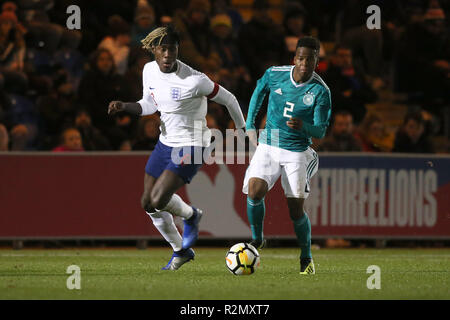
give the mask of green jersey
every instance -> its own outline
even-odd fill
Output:
[[[279,147],[287,150],[299,152],[306,150],[312,142],[310,137],[321,138],[325,135],[331,113],[331,99],[330,90],[322,79],[314,72],[309,80],[300,84],[295,82],[293,75],[294,66],[280,66],[267,69],[262,78],[257,81],[257,85],[251,98],[249,108],[246,124],[246,130],[256,129],[254,123],[259,110],[266,95],[269,94],[266,125],[259,135],[259,143],[263,143]],[[286,122],[292,118],[300,118],[303,122],[302,128],[298,131],[287,126]]]

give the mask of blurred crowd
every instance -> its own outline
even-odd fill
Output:
[[[332,91],[332,122],[326,137],[314,145],[321,151],[413,152],[422,153],[436,153],[431,138],[442,135],[448,140],[448,127],[450,104],[450,32],[449,26],[450,0],[384,0],[252,1],[250,18],[245,21],[232,0],[176,0],[168,1],[146,0],[19,0],[1,2],[0,25],[0,151],[51,150],[55,151],[152,150],[159,136],[159,115],[137,118],[121,112],[113,117],[107,115],[107,105],[111,100],[138,101],[142,94],[142,68],[154,58],[141,48],[140,40],[156,27],[172,23],[181,34],[179,59],[201,71],[236,95],[245,115],[256,82],[270,66],[292,64],[297,40],[304,35],[314,35],[322,41],[318,72]],[[381,92],[401,93],[408,110],[401,126],[397,129],[392,143],[386,143],[386,124],[383,118],[367,110],[367,105],[379,101]],[[224,107],[208,101],[207,126],[224,131],[234,126]],[[366,8],[374,3],[381,8],[381,29],[368,30]],[[81,30],[69,30],[65,24],[70,14],[65,11],[72,4],[81,8]],[[278,9],[282,14],[281,22],[273,19],[273,9]],[[263,113],[257,119],[261,128],[265,125]]]

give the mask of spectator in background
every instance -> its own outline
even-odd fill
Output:
[[[19,93],[1,94],[1,100],[2,108],[4,111],[4,124],[9,131],[10,143],[10,150],[17,151],[31,150],[35,149],[38,135],[39,115],[34,101],[25,95],[24,92],[17,92]]]
[[[28,32],[27,43],[29,47],[37,48],[45,50],[47,53],[52,54],[56,51],[60,43],[60,41],[66,29],[66,26],[62,26],[52,22],[51,21],[47,11],[54,7],[54,0],[17,0],[18,10],[18,14]]]
[[[183,45],[179,50],[179,55],[180,59],[198,70],[208,74],[215,80],[217,77],[213,75],[218,72],[222,63],[217,52],[214,51],[211,45],[212,39],[210,24],[210,12],[211,8],[209,0],[190,0],[186,11],[178,10],[175,14],[173,21],[174,26],[180,34],[181,42]]]
[[[75,91],[77,90],[83,73],[83,67],[85,60],[83,56],[79,51],[75,49],[71,49],[67,47],[63,47],[55,53],[54,58],[55,63],[60,66],[66,71],[68,76],[67,80]]]
[[[79,132],[80,132],[83,143],[84,149],[88,151],[101,150],[111,150],[111,146],[108,140],[101,132],[101,131],[92,125],[92,121],[88,111],[84,109],[77,110],[77,113],[75,119],[75,125]]]
[[[338,14],[336,32],[337,32],[336,41],[345,45],[350,48],[353,52],[356,62],[368,77],[371,87],[375,90],[382,89],[385,85],[383,78],[383,71],[384,63],[382,54],[383,46],[383,35],[381,30],[377,29],[367,29],[367,20],[366,9],[374,2],[370,0],[346,0],[342,9]]]
[[[212,39],[212,47],[220,56],[222,63],[219,73],[218,82],[236,95],[239,100],[247,101],[250,97],[251,87],[251,78],[241,61],[239,50],[235,42],[232,38],[232,23],[230,17],[225,14],[219,14],[212,17],[211,21]]]
[[[132,151],[132,143],[130,139],[126,139],[122,141],[118,149],[118,151]]]
[[[367,152],[389,152],[391,148],[386,141],[387,136],[384,124],[379,116],[368,113],[354,134],[356,139],[358,140],[362,147],[362,151]]]
[[[106,49],[110,51],[113,57],[116,68],[118,74],[123,75],[126,73],[128,66],[128,58],[130,51],[130,43],[131,39],[130,32],[130,28],[127,22],[123,18],[118,15],[112,15],[108,20],[108,24],[111,31],[111,35],[105,37],[99,44],[98,48]]]
[[[253,15],[250,21],[242,26],[239,35],[238,44],[243,62],[248,68],[253,82],[260,78],[269,67],[282,64],[283,59],[286,55],[285,50],[285,46],[282,29],[271,18],[269,14],[269,5],[267,0],[255,0],[252,7],[253,11]]]
[[[98,45],[105,35],[109,34],[110,31],[107,23],[107,19],[111,14],[102,7],[109,4],[104,1],[94,1],[76,0],[78,1],[82,1],[82,23],[82,30],[81,28],[82,38],[79,47],[78,47],[83,56],[88,57],[91,53],[97,49]],[[67,16],[66,9],[68,5],[63,2],[68,1],[72,4],[76,4],[73,0],[66,0],[62,1],[58,0],[58,6],[67,20]]]
[[[60,139],[60,145],[54,148],[52,151],[56,152],[75,151],[84,151],[82,143],[81,133],[75,128],[71,127],[70,128],[66,128],[62,133]]]
[[[153,150],[155,146],[158,141],[158,139],[160,132],[159,128],[160,122],[159,118],[156,116],[146,116],[148,117],[143,117],[139,120],[137,137],[135,141],[132,146],[132,150]]]
[[[0,152],[3,151],[8,151],[9,149],[9,138],[8,131],[4,125],[0,123]]]
[[[85,58],[83,54],[79,51],[79,47],[82,37],[82,33],[77,30],[66,30],[61,40],[59,49],[55,53],[53,56],[53,60],[56,65],[58,65],[66,71],[68,77],[67,80],[72,86],[76,91],[77,89],[83,73],[83,67],[85,62]]]
[[[353,115],[355,123],[359,124],[365,116],[366,112],[365,104],[377,101],[377,94],[366,81],[364,75],[353,65],[352,52],[350,48],[342,45],[336,45],[327,70],[323,75],[324,79],[329,86],[332,93],[333,111],[347,110]]]
[[[31,140],[33,139],[35,135],[35,131],[31,128],[25,124],[20,123],[16,125],[10,130],[11,149],[10,147],[11,152],[12,151],[24,151],[29,149],[29,145]]]
[[[130,114],[123,112],[122,113],[118,113],[114,115],[115,123],[115,127],[118,128],[126,134],[128,138],[130,138],[135,135],[137,126],[137,120],[138,118],[130,116]]]
[[[77,105],[75,103],[76,99],[75,90],[72,83],[69,80],[68,72],[64,68],[60,68],[55,71],[51,82],[52,86],[48,88],[48,92],[49,93],[37,96],[36,103],[40,118],[40,140],[38,145],[38,149],[49,150],[55,145],[55,139],[64,127],[72,124]]]
[[[18,26],[18,19],[13,11],[3,11],[0,15],[0,76],[3,77],[5,87],[8,92],[13,92],[22,91],[27,85],[27,75],[23,72],[24,68],[24,62],[26,47],[22,31]]]
[[[144,67],[146,63],[150,62],[151,60],[150,56],[146,53],[139,50],[140,51],[131,51],[135,53],[130,57],[130,62],[131,64],[125,76],[125,80],[129,83],[134,85],[129,87],[130,91],[130,99],[136,101],[140,100],[142,96],[143,89],[142,84],[142,72]]]
[[[315,32],[311,25],[310,27],[307,21],[307,12],[301,3],[295,2],[289,2],[285,5],[283,17],[284,39],[286,48],[285,53],[286,55],[281,64],[294,64],[293,59],[296,49],[297,42],[300,38]],[[320,74],[320,73],[325,71],[327,67],[324,60],[325,56],[325,50],[321,42],[319,53],[319,64],[315,71]]]
[[[307,35],[308,30],[306,28],[306,13],[304,7],[299,3],[288,3],[284,9],[283,22],[284,34],[284,38],[286,49],[286,57],[283,64],[293,64],[293,57],[295,56],[296,46],[299,39],[300,38]]]
[[[334,114],[334,118],[330,134],[322,140],[318,147],[318,151],[340,152],[361,151],[362,148],[358,140],[353,136],[354,130],[353,119],[352,114],[347,111],[339,111]]]
[[[129,99],[129,88],[124,77],[116,73],[113,57],[108,49],[97,49],[92,55],[90,61],[90,69],[84,74],[80,83],[78,93],[79,99],[79,103],[86,107],[90,114],[94,125],[104,132],[110,127],[112,122],[111,118],[107,116],[106,107],[111,100],[117,98],[125,101]]]
[[[231,20],[232,25],[231,30],[232,30],[232,34],[231,35],[233,39],[237,39],[240,29],[240,28],[243,24],[244,23],[241,15],[238,10],[235,10],[231,5],[231,0],[214,0],[212,6],[213,6],[212,10],[212,14],[215,15],[224,14],[228,15]]]
[[[12,12],[17,15],[17,10],[18,8],[16,4],[12,1],[7,1],[2,4],[2,12],[4,12],[8,11]]]
[[[140,48],[142,46],[141,41],[143,39],[156,27],[155,20],[155,13],[153,8],[151,5],[147,5],[143,7],[137,7],[136,10],[134,22],[131,29],[131,46]]]
[[[408,92],[413,93],[418,91],[424,94],[423,100],[429,103],[439,99],[444,99],[447,103],[450,102],[450,34],[446,28],[444,11],[439,8],[431,8],[426,11],[423,21],[409,25],[400,41],[398,57],[398,73],[399,89]],[[411,70],[414,70],[414,76],[411,76]]]
[[[393,152],[416,153],[434,153],[433,145],[428,136],[425,129],[425,122],[421,113],[422,112],[413,112],[415,113],[410,113],[405,116],[403,124],[399,130],[396,134],[394,144]]]
[[[172,0],[168,1],[154,0],[137,0],[137,6],[142,8],[146,6],[151,6],[154,8],[156,25],[159,26],[164,26],[171,23],[171,20],[177,10],[181,9],[185,9],[188,2],[187,0]]]
[[[107,116],[113,119],[113,123],[105,132],[112,146],[113,150],[128,151],[132,149],[132,141],[136,135],[138,124],[138,118],[126,112],[119,112],[112,115]]]
[[[89,10],[85,3],[88,1],[82,0],[58,0],[54,1],[47,1],[53,3],[47,12],[49,20],[53,23],[63,27],[63,31],[58,48],[61,49],[63,46],[67,49],[75,49],[79,48],[82,40],[82,34],[91,26],[87,27],[87,20],[89,20],[88,13]],[[67,8],[72,5],[76,5],[80,7],[82,16],[81,20],[81,30],[67,28],[67,23],[69,15],[67,12]]]
[[[108,138],[111,144],[112,150],[121,151],[128,151],[132,150],[132,136],[127,132],[126,128],[125,128],[130,120],[128,115],[122,115],[116,117],[116,125],[107,131]]]

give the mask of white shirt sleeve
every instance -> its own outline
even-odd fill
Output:
[[[245,122],[243,114],[239,104],[236,98],[233,94],[223,87],[219,85],[216,95],[210,98],[211,100],[220,104],[226,106],[227,109],[231,117],[234,122],[237,129],[245,127]]]
[[[241,128],[245,127],[245,122],[242,111],[236,98],[233,94],[221,86],[215,83],[211,80],[204,74],[202,74],[199,79],[196,92],[198,95],[202,95],[213,101],[225,106],[235,124],[236,128]]]
[[[195,94],[198,96],[207,96],[212,93],[212,92],[214,88],[214,83],[213,81],[209,79],[209,77],[202,73],[199,77],[196,88]]]
[[[141,100],[137,101],[141,106],[142,110],[142,116],[149,115],[153,114],[154,113],[158,110],[155,102],[146,83],[146,78],[148,74],[148,70],[147,65],[146,65],[143,70],[143,96]]]

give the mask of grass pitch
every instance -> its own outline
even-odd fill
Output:
[[[196,247],[196,259],[176,271],[160,271],[169,259],[172,252],[167,248],[150,248],[146,250],[128,249],[50,249],[0,250],[0,299],[151,299],[188,300],[231,299],[236,300],[267,299],[284,300],[325,299],[450,299],[450,249],[322,249],[313,251],[317,275],[309,276],[299,276],[298,249],[290,248],[261,249],[261,265],[254,275],[246,276],[234,276],[226,269],[224,257],[228,248],[210,248]],[[81,290],[67,290],[66,280],[70,275],[65,272],[70,265],[79,265],[81,272]],[[381,270],[381,289],[368,289],[366,284],[369,275],[366,271],[369,265],[378,265]]]

